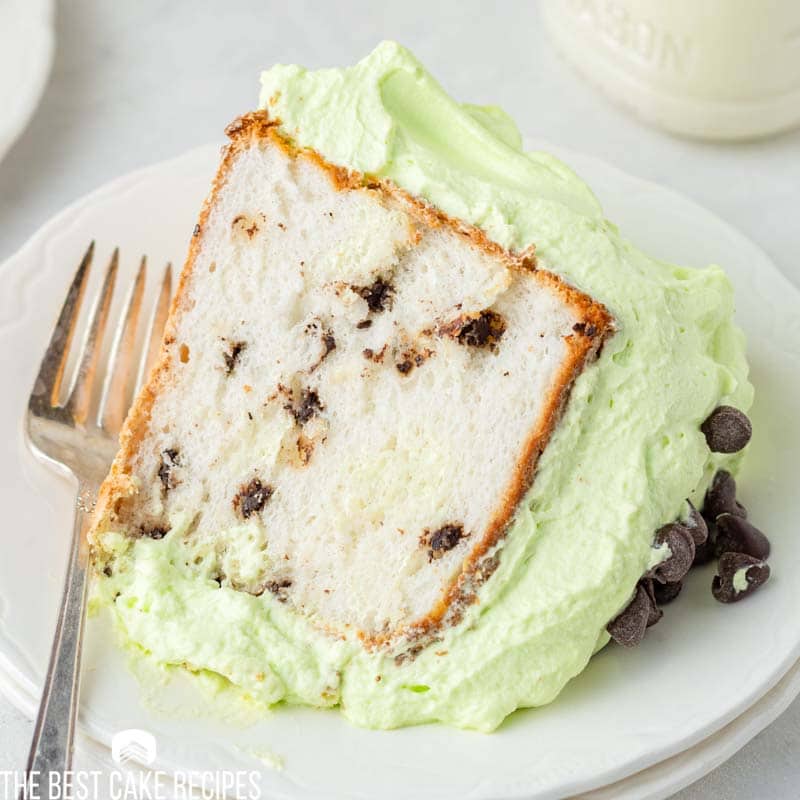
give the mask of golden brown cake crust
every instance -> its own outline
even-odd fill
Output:
[[[574,327],[575,333],[567,337],[568,354],[546,404],[540,423],[529,435],[520,455],[512,479],[482,538],[463,562],[462,570],[428,615],[402,630],[378,636],[361,635],[364,645],[369,647],[396,642],[399,632],[404,640],[419,643],[411,647],[410,654],[436,638],[436,632],[444,625],[458,624],[466,606],[477,601],[477,589],[494,571],[498,560],[490,554],[504,536],[519,504],[532,483],[539,457],[544,450],[567,402],[572,384],[588,362],[598,355],[605,341],[614,332],[614,321],[607,309],[554,274],[537,268],[533,246],[518,254],[512,253],[492,241],[478,228],[451,217],[423,200],[412,196],[389,181],[366,175],[331,164],[314,151],[296,146],[280,129],[280,122],[269,118],[265,111],[256,111],[237,118],[225,131],[231,141],[224,150],[220,166],[193,232],[189,250],[171,306],[160,357],[132,406],[120,436],[120,448],[107,477],[100,488],[92,525],[88,535],[92,549],[99,548],[97,533],[115,528],[121,504],[134,496],[137,490],[131,474],[133,461],[140,443],[147,433],[154,400],[170,379],[172,357],[168,348],[175,340],[175,333],[187,296],[187,290],[209,215],[238,155],[259,140],[267,140],[283,149],[291,158],[307,158],[328,174],[334,186],[341,191],[366,191],[400,199],[412,214],[432,227],[445,226],[513,269],[529,271],[540,282],[555,290],[562,300],[573,309],[579,321]]]

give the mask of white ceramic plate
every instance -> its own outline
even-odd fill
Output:
[[[52,60],[54,38],[52,25],[53,19],[53,0],[0,0],[0,110],[0,161],[23,130],[38,104],[48,76]]]
[[[612,784],[576,796],[574,800],[662,800],[704,776],[729,758],[787,709],[800,692],[800,661],[790,671],[767,694],[728,725],[687,750]],[[77,744],[74,766],[75,770],[107,772],[120,767],[112,761],[108,747],[93,739],[80,737]],[[0,673],[0,691],[32,717],[35,713],[37,699],[10,680],[9,676]],[[136,767],[147,776],[148,770],[144,767]],[[165,800],[179,800],[168,794]]]
[[[739,321],[748,333],[758,400],[752,414],[756,433],[742,481],[742,495],[754,518],[772,536],[774,578],[757,594],[737,606],[721,607],[709,594],[712,569],[701,570],[641,646],[630,652],[609,646],[549,707],[517,713],[491,737],[432,725],[384,733],[354,729],[335,712],[280,710],[250,727],[182,713],[155,714],[141,705],[141,690],[111,643],[102,617],[89,625],[82,713],[83,730],[103,744],[120,728],[141,727],[157,734],[160,766],[167,769],[261,768],[266,796],[278,798],[557,798],[608,785],[684,751],[725,727],[774,687],[800,656],[800,626],[795,589],[800,562],[800,538],[794,534],[799,506],[793,460],[800,449],[800,427],[795,412],[800,394],[800,296],[758,248],[712,215],[683,198],[585,156],[562,154],[596,189],[609,214],[638,245],[665,259],[692,264],[723,262],[737,287]],[[6,522],[0,572],[0,669],[22,694],[34,698],[43,675],[60,588],[72,502],[70,487],[25,452],[21,421],[28,389],[70,276],[89,239],[96,238],[100,255],[121,244],[124,268],[131,271],[143,250],[155,264],[182,259],[196,214],[216,165],[217,148],[205,148],[115,181],[57,216],[0,270],[0,347],[7,384],[0,396],[0,437],[8,444],[0,456],[0,495]],[[161,701],[185,709],[184,685],[168,688]],[[283,770],[268,768],[251,753],[271,753],[283,762]]]

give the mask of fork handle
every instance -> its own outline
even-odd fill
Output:
[[[43,798],[62,797],[64,776],[71,768],[78,707],[81,653],[87,591],[87,577],[88,561],[86,557],[85,537],[91,513],[79,502],[76,507],[69,560],[63,594],[47,672],[27,764],[27,773],[34,786],[38,785],[38,796]],[[86,496],[86,487],[80,486],[79,498]],[[19,800],[27,800],[27,791],[23,789]],[[57,780],[61,791],[55,786]]]

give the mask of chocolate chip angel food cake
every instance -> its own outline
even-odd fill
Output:
[[[337,706],[355,724],[381,729],[432,721],[491,731],[517,708],[548,704],[609,640],[636,645],[677,593],[692,563],[721,556],[713,592],[725,603],[747,596],[768,578],[768,544],[736,499],[734,475],[751,432],[746,413],[752,400],[742,335],[732,322],[733,291],[721,268],[688,269],[653,260],[622,239],[587,186],[561,162],[542,152],[524,152],[516,126],[500,109],[456,104],[405,48],[386,42],[353,68],[314,70],[278,65],[262,75],[261,109],[238,119],[194,233],[158,363],[128,417],[119,454],[101,491],[90,540],[97,574],[95,604],[107,604],[125,640],[158,663],[218,674],[256,702]]]

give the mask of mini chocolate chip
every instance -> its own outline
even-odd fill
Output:
[[[352,286],[351,289],[363,299],[365,300],[370,311],[375,313],[380,312],[391,306],[394,290],[393,286],[382,277],[378,277],[370,286]]]
[[[163,539],[169,531],[169,529],[162,526],[156,526],[148,527],[142,526],[141,531],[143,536],[156,540]]]
[[[357,323],[356,328],[361,330],[370,328],[372,324],[372,319],[365,319]]]
[[[625,609],[607,625],[606,629],[613,640],[622,646],[631,647],[640,643],[644,637],[652,611],[652,603],[644,586],[638,584],[633,598]]]
[[[652,569],[652,577],[660,583],[673,583],[683,579],[691,567],[694,560],[696,550],[693,536],[690,530],[679,523],[671,523],[664,526],[657,531],[654,542],[658,546],[665,544],[669,547],[671,555]]]
[[[280,579],[267,582],[265,588],[278,599],[279,602],[285,602],[288,598],[288,590],[292,585],[292,580],[288,579]]]
[[[658,606],[655,587],[661,585],[649,578],[644,578],[640,581],[640,585],[645,589],[650,605],[647,623],[648,628],[660,621],[663,616],[663,612]]]
[[[463,525],[459,523],[447,524],[432,532],[426,529],[421,540],[428,546],[429,561],[441,558],[445,552],[453,549],[465,535]]]
[[[292,402],[287,404],[285,408],[292,414],[299,425],[304,425],[314,416],[324,409],[317,392],[312,389],[303,388],[300,392],[298,399],[293,398]]]
[[[230,375],[236,367],[242,352],[247,346],[246,342],[238,341],[230,343],[227,351],[223,353],[223,357],[226,369],[226,374]]]
[[[432,350],[426,348],[422,350],[418,350],[412,347],[403,351],[395,356],[395,365],[397,369],[401,374],[406,375],[415,367],[420,367],[429,358],[435,354]]]
[[[720,470],[715,475],[704,499],[703,514],[707,521],[714,522],[719,515],[726,513],[743,518],[747,518],[747,511],[736,499],[736,481],[728,471]]]
[[[712,452],[729,454],[737,452],[744,448],[751,438],[752,428],[750,421],[744,413],[734,407],[722,405],[717,407],[701,425],[701,429],[705,436],[709,448]]]
[[[593,337],[597,332],[597,328],[593,323],[578,322],[573,325],[573,329],[575,332],[588,337]]]
[[[113,571],[110,565],[106,565],[102,570],[103,574],[107,577],[112,577],[113,573]]]
[[[716,600],[725,603],[736,602],[751,594],[768,580],[770,573],[770,566],[763,561],[743,553],[726,552],[719,558],[718,573],[714,578],[712,584],[712,592]]]
[[[707,522],[708,528],[708,537],[704,543],[695,547],[695,557],[692,566],[701,566],[707,563],[713,559],[715,555],[716,536],[717,532],[715,523],[711,522]]]
[[[242,518],[247,519],[253,514],[261,511],[274,492],[273,486],[263,484],[259,478],[253,478],[249,483],[241,486],[238,494],[234,497],[233,502],[234,509]]]
[[[654,594],[654,598],[658,605],[666,605],[675,599],[680,593],[683,587],[682,581],[677,581],[672,583],[665,583],[653,582]]]
[[[758,559],[764,560],[770,555],[770,543],[767,537],[747,520],[731,514],[723,514],[717,517],[716,523],[718,531],[715,552],[719,555],[728,552],[743,553]]]
[[[696,548],[704,544],[708,538],[708,526],[702,514],[695,508],[691,502],[687,500],[689,507],[689,517],[680,523],[689,530],[692,535]]]
[[[421,643],[417,643],[408,648],[406,651],[394,657],[394,661],[397,666],[400,666],[407,661],[414,661],[419,654],[424,649],[425,645]]]
[[[506,323],[501,315],[489,309],[482,311],[478,317],[465,321],[457,335],[460,344],[480,348],[487,346],[494,349],[504,333],[506,328]]]
[[[171,489],[176,485],[172,472],[172,468],[180,464],[178,450],[174,448],[169,448],[162,451],[161,456],[161,462],[158,469],[158,476],[166,492]]]
[[[321,359],[324,359],[332,351],[336,348],[336,343],[334,335],[329,331],[324,331],[322,335],[322,340],[324,348],[324,352]]]

